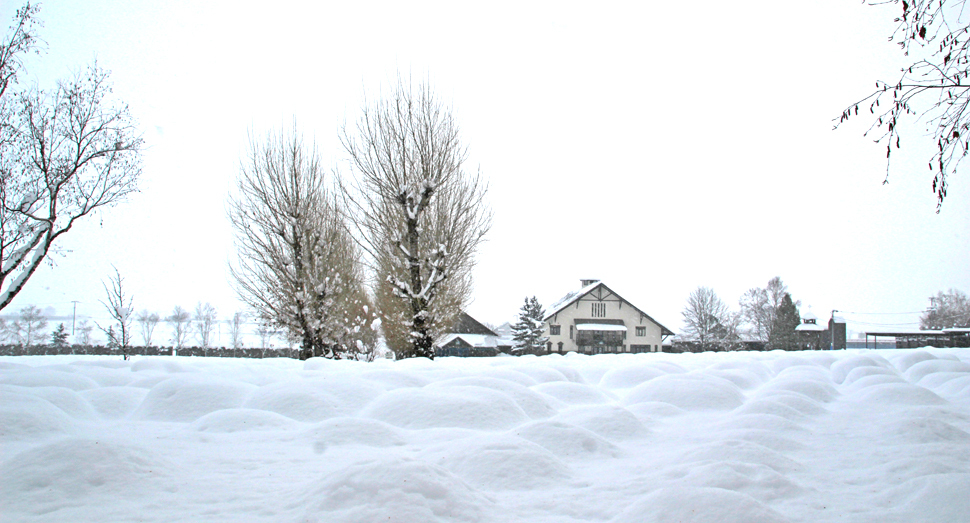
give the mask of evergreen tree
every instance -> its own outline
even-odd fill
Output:
[[[67,345],[68,334],[63,323],[60,323],[56,329],[51,333],[51,345],[55,347],[63,347]]]
[[[774,319],[772,323],[771,335],[768,341],[768,349],[798,350],[798,342],[795,330],[800,323],[800,315],[797,306],[793,301],[789,293],[785,293],[783,298],[776,310]]]
[[[526,298],[518,316],[518,320],[512,327],[514,346],[513,351],[519,354],[541,354],[545,352],[548,337],[543,336],[544,326],[543,327],[544,311],[535,296],[531,298]]]

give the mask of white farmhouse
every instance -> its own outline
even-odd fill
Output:
[[[580,290],[568,294],[547,310],[544,333],[549,339],[547,345],[548,351],[561,353],[572,351],[589,354],[631,352],[660,352],[664,337],[675,334],[614,292],[599,280],[581,280],[583,286]]]

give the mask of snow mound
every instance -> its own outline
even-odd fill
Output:
[[[63,411],[48,401],[33,395],[13,392],[6,388],[0,388],[0,443],[7,440],[14,441],[37,441],[45,438],[70,433],[73,429],[75,421]]]
[[[538,421],[516,428],[510,433],[535,443],[547,449],[557,456],[577,458],[594,457],[619,457],[621,453],[618,447],[587,429],[556,421]]]
[[[384,369],[362,372],[359,377],[373,382],[383,388],[387,390],[405,387],[422,387],[430,383],[430,380],[416,374]]]
[[[352,444],[376,447],[387,447],[404,445],[406,442],[399,430],[385,423],[376,420],[347,417],[336,417],[321,422],[304,432],[304,437],[308,439],[317,453],[322,453],[330,446],[348,445]]]
[[[192,428],[200,432],[229,433],[257,430],[273,430],[290,429],[298,424],[292,419],[270,411],[242,408],[231,408],[215,411],[203,416],[192,423]]]
[[[192,367],[170,359],[160,357],[156,358],[141,358],[132,363],[130,368],[131,372],[148,372],[169,374],[191,372],[198,372],[198,370]]]
[[[717,488],[741,493],[752,497],[770,502],[800,497],[807,493],[807,489],[771,468],[761,464],[722,461],[718,462],[692,465],[689,471],[678,483],[688,485]]]
[[[925,388],[906,383],[884,383],[870,386],[860,391],[859,396],[862,402],[873,404],[914,405],[937,405],[949,403],[944,399]]]
[[[477,488],[493,491],[543,489],[553,487],[569,479],[570,475],[569,467],[552,453],[540,445],[509,435],[493,435],[492,437],[474,441],[451,453],[441,464]]]
[[[100,416],[111,419],[126,417],[131,413],[141,404],[148,393],[148,389],[128,386],[108,386],[84,391],[79,394],[90,403]]]
[[[134,418],[158,421],[191,422],[211,412],[224,409],[241,407],[246,399],[257,388],[252,385],[216,378],[212,376],[203,377],[189,375],[171,378],[152,387],[143,401],[133,414]]]
[[[730,410],[743,404],[744,397],[738,386],[726,380],[714,377],[706,378],[700,375],[666,375],[651,380],[632,389],[623,400],[625,406],[647,401],[656,401],[668,403],[687,411]]]
[[[526,387],[530,387],[538,383],[534,378],[523,373],[503,368],[493,368],[485,370],[481,374],[482,377],[501,379],[517,383]]]
[[[56,511],[66,508],[83,506],[93,502],[98,503],[105,499],[123,499],[128,496],[146,494],[159,491],[172,492],[178,490],[170,472],[171,467],[147,448],[133,446],[116,441],[72,438],[42,444],[19,454],[4,463],[0,472],[0,495],[8,498],[2,504],[9,510],[48,516],[49,521],[68,518],[49,517]]]
[[[546,397],[525,386],[518,383],[502,379],[480,376],[471,376],[467,377],[455,378],[432,383],[427,386],[428,391],[438,387],[470,386],[483,387],[501,392],[511,397],[526,413],[531,419],[543,419],[551,417],[556,413],[556,409]]]
[[[362,411],[362,416],[379,420],[401,428],[419,429],[439,427],[465,428],[489,431],[503,431],[527,421],[528,417],[509,395],[484,387],[462,386],[452,386],[434,389],[418,388],[400,388],[391,390],[383,394]]]
[[[769,399],[773,401],[790,407],[804,414],[812,416],[824,413],[828,410],[818,402],[800,393],[785,389],[763,389],[758,391],[758,399]]]
[[[299,421],[310,422],[317,422],[338,415],[338,400],[321,388],[303,381],[295,381],[270,385],[258,388],[253,394],[243,405],[247,408],[264,410],[279,414]]]
[[[747,413],[745,414],[736,414],[721,424],[722,427],[729,429],[759,429],[782,434],[790,434],[796,432],[803,432],[807,430],[796,422],[784,417],[775,414],[757,413]]]
[[[444,468],[423,462],[405,459],[393,459],[385,461],[376,460],[348,467],[316,483],[306,494],[306,502],[310,507],[299,521],[311,523],[337,522],[346,523],[369,523],[387,521],[406,523],[465,522],[495,521],[494,502]]]
[[[651,432],[633,413],[622,407],[611,405],[579,406],[562,412],[556,419],[561,422],[582,427],[612,442],[648,437]]]
[[[73,418],[83,420],[87,420],[96,419],[98,416],[93,407],[83,396],[74,390],[60,387],[13,387],[14,390],[18,389],[25,394],[31,394],[35,396],[48,401],[52,404],[60,409]],[[98,389],[90,389],[82,393]]]
[[[603,393],[590,386],[578,383],[570,382],[550,382],[536,385],[531,388],[538,392],[540,392],[564,403],[570,405],[593,404],[600,404],[609,402],[610,398]]]
[[[760,393],[775,391],[791,392],[796,393],[816,402],[823,403],[829,403],[840,393],[830,384],[815,380],[796,377],[780,375],[760,389]]]
[[[762,385],[767,379],[753,372],[742,369],[726,369],[724,370],[719,369],[708,371],[708,375],[721,378],[731,382],[743,390],[750,390]]]
[[[660,489],[641,498],[610,521],[614,523],[718,522],[759,523],[786,523],[788,519],[748,495],[720,488],[675,486]]]
[[[848,372],[842,383],[847,384],[851,384],[863,378],[874,376],[891,376],[896,378],[901,381],[902,379],[896,370],[890,367],[865,366],[861,366],[855,368]]]
[[[916,445],[938,443],[959,444],[964,446],[970,443],[970,434],[949,423],[939,420],[920,416],[893,422],[885,431],[885,436],[903,444]]]
[[[970,373],[970,363],[941,359],[934,359],[919,362],[911,366],[904,374],[907,379],[916,384],[926,377],[934,373],[945,372],[951,372]]]
[[[918,521],[924,523],[949,523],[967,520],[967,516],[970,512],[970,498],[967,494],[970,490],[970,473],[949,473],[929,475],[912,479],[888,490],[880,496],[884,503],[892,506],[892,512],[902,521]]]
[[[768,397],[760,397],[747,402],[736,411],[740,414],[768,414],[780,417],[789,420],[798,420],[806,418],[807,414],[777,399],[777,395],[773,397],[769,395]]]
[[[924,361],[938,359],[935,355],[923,350],[916,350],[912,351],[907,351],[893,359],[894,366],[902,373],[905,373],[909,368],[918,363]]]
[[[4,384],[28,387],[61,387],[78,391],[95,388],[99,386],[97,382],[88,377],[71,372],[45,369],[32,369],[20,371],[6,372],[0,374],[0,384]]]
[[[856,355],[843,358],[837,361],[832,365],[830,370],[832,379],[835,383],[840,384],[844,383],[850,373],[856,369],[865,368],[882,368],[887,369],[891,366],[887,361],[881,358],[870,355]]]
[[[542,383],[564,381],[569,381],[565,374],[556,368],[542,365],[518,365],[509,369],[527,376],[532,379],[537,383]]]
[[[700,449],[689,451],[680,459],[680,463],[735,462],[766,466],[787,477],[790,474],[805,470],[804,465],[778,451],[758,443],[741,439],[728,438],[721,442],[716,443]]]
[[[620,389],[631,388],[668,373],[652,365],[638,365],[636,366],[616,368],[608,371],[604,374],[599,383],[600,387],[608,389]]]

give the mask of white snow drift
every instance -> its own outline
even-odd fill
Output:
[[[387,361],[375,363],[146,357],[124,362],[120,358],[71,356],[0,358],[0,521],[482,522],[856,522],[965,522],[970,512],[970,349],[788,353],[655,354]]]

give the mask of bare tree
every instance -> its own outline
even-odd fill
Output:
[[[136,320],[139,324],[144,346],[151,346],[152,339],[154,331],[161,319],[159,315],[153,312],[151,313],[147,310],[143,309],[136,317]]]
[[[196,306],[194,319],[199,340],[203,348],[207,348],[210,346],[211,336],[217,320],[217,310],[209,303],[202,304],[200,301]]]
[[[125,360],[129,359],[129,351],[132,332],[131,322],[133,313],[132,298],[124,293],[123,286],[123,280],[117,268],[113,267],[115,276],[109,277],[108,283],[103,283],[107,301],[101,301],[113,321],[107,329],[99,325],[100,330],[106,334],[109,346],[116,347],[122,350]]]
[[[94,326],[89,324],[88,320],[86,319],[78,323],[75,336],[75,343],[82,345],[92,345],[92,334]]]
[[[399,357],[434,357],[433,340],[449,325],[470,296],[472,271],[475,252],[491,225],[491,214],[484,202],[487,188],[478,175],[470,176],[465,172],[466,149],[459,139],[459,129],[450,109],[437,99],[426,83],[414,89],[399,77],[392,95],[364,107],[354,133],[344,128],[341,139],[356,175],[354,181],[343,185],[347,208],[358,228],[359,240],[371,259],[375,275],[375,293],[388,343]]]
[[[277,334],[277,331],[267,322],[263,320],[258,322],[257,333],[260,338],[261,349],[269,348],[271,338]]]
[[[920,318],[920,329],[927,329],[964,328],[970,327],[970,300],[965,293],[957,289],[951,289],[947,292],[939,291],[936,296],[930,298],[931,306]]]
[[[932,188],[937,198],[938,213],[947,194],[948,176],[956,173],[959,166],[970,150],[970,82],[970,21],[964,0],[868,0],[871,5],[900,4],[903,12],[894,20],[898,25],[889,40],[896,42],[907,56],[912,56],[912,64],[902,69],[899,79],[895,82],[877,81],[875,91],[846,108],[836,122],[836,128],[844,121],[858,116],[860,108],[874,120],[865,135],[875,134],[875,141],[886,144],[887,169],[884,183],[888,183],[890,160],[893,150],[901,147],[901,134],[910,131],[918,135],[926,134],[936,143],[928,162],[929,171],[933,173]]]
[[[771,330],[774,323],[776,312],[784,297],[787,292],[787,286],[782,282],[781,278],[776,276],[770,280],[765,288],[751,288],[739,299],[740,313],[740,318],[747,326],[748,334],[766,344],[771,336]]]
[[[12,33],[0,49],[0,150],[0,309],[5,308],[21,290],[52,249],[56,240],[70,230],[78,220],[97,210],[120,202],[137,189],[137,181],[141,173],[142,138],[137,134],[127,106],[111,99],[108,74],[95,63],[69,80],[59,82],[55,90],[48,92],[35,87],[16,93],[10,90],[21,68],[20,55],[36,49],[37,38],[33,29],[38,8],[28,5],[17,12]]]
[[[688,339],[698,342],[701,350],[727,350],[735,348],[738,340],[736,315],[732,314],[723,302],[711,288],[701,286],[692,292],[682,313],[684,324],[684,336]]]
[[[366,328],[369,318],[360,251],[353,240],[326,179],[315,146],[306,147],[296,127],[289,134],[268,135],[261,145],[252,140],[250,156],[242,167],[235,192],[230,198],[230,214],[239,260],[230,267],[240,298],[259,314],[261,321],[283,329],[291,342],[301,345],[301,357],[356,358],[360,346],[373,347],[376,336]]]
[[[241,312],[235,312],[229,322],[229,330],[232,346],[235,350],[244,346],[242,329],[245,322],[245,315]]]
[[[175,306],[171,315],[166,317],[166,321],[172,326],[173,332],[173,337],[172,341],[176,349],[182,349],[187,340],[191,324],[191,316],[188,311],[179,306]]]
[[[18,344],[26,347],[35,344],[43,335],[43,331],[47,326],[47,321],[40,308],[33,305],[27,305],[21,309],[19,316],[16,320],[9,324],[10,331],[8,337]]]

